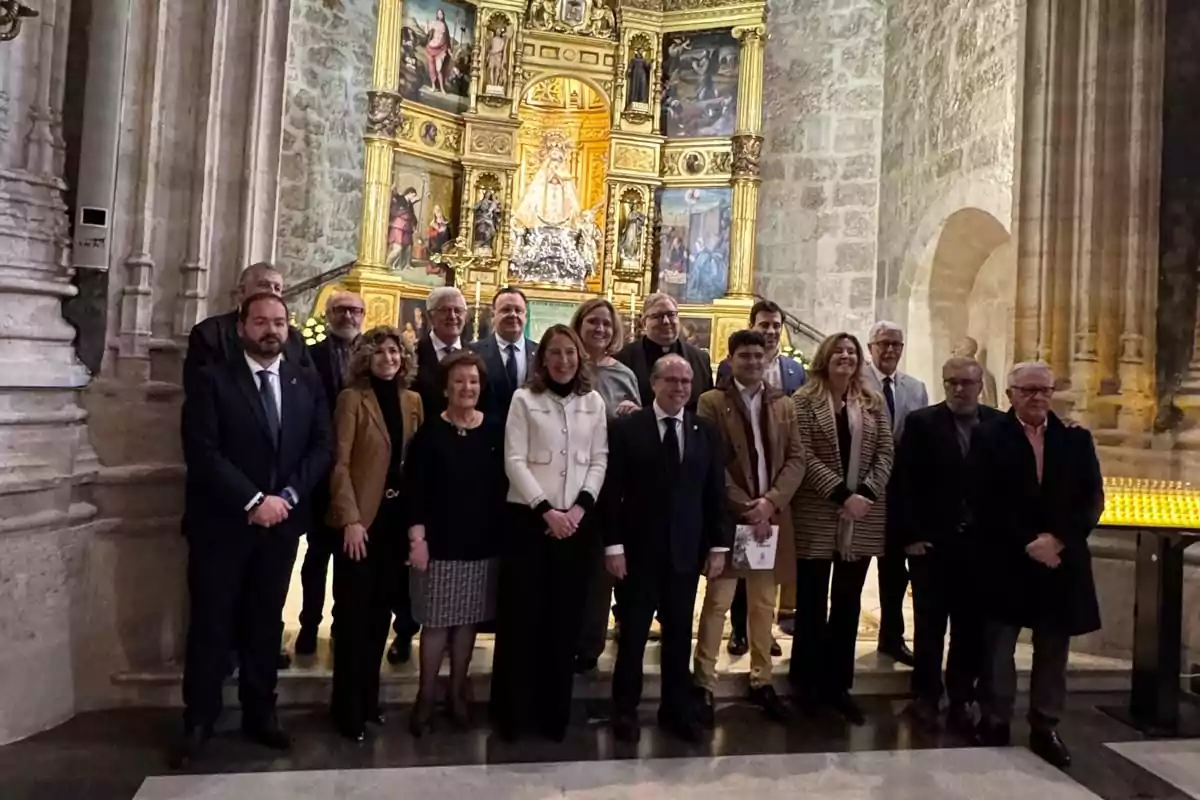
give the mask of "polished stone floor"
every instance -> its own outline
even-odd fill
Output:
[[[1190,740],[1111,743],[1111,749],[1143,768],[1164,779],[1193,798],[1200,798],[1200,740]]]
[[[1048,768],[1024,750],[1024,726],[1015,728],[1015,749],[995,751],[970,749],[956,737],[922,728],[903,713],[904,701],[864,697],[868,725],[852,729],[836,718],[807,719],[784,726],[765,723],[758,711],[739,701],[720,705],[717,728],[709,740],[693,747],[661,735],[654,724],[653,707],[642,708],[643,738],[637,747],[614,742],[607,727],[581,703],[566,742],[557,744],[535,740],[502,743],[483,726],[466,734],[442,729],[417,741],[405,732],[403,708],[394,709],[381,734],[359,747],[332,734],[323,709],[288,709],[282,719],[297,741],[292,752],[280,758],[229,733],[220,735],[188,776],[170,776],[164,765],[164,749],[179,728],[177,711],[141,709],[84,714],[59,728],[0,749],[0,797],[4,800],[122,800],[171,797],[177,800],[291,797],[295,798],[464,797],[474,788],[488,798],[659,798],[719,796],[708,790],[723,787],[720,798],[792,796],[834,800],[963,800],[1014,799],[1185,800],[1191,795],[1154,772],[1160,767],[1119,756],[1106,745],[1141,741],[1141,736],[1095,708],[1124,701],[1121,696],[1072,694],[1062,730],[1074,753],[1075,764],[1062,774]]]

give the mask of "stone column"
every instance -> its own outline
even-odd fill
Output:
[[[61,319],[61,301],[75,293],[63,266],[67,218],[63,200],[61,110],[70,0],[48,0],[39,4],[40,17],[27,21],[17,39],[0,45],[0,73],[6,77],[0,96],[0,454],[0,629],[5,631],[4,657],[0,658],[0,743],[23,737],[69,718],[75,711],[75,677],[72,660],[73,603],[86,524],[96,509],[73,499],[80,453],[86,441],[85,415],[78,403],[78,390],[88,383],[88,374],[73,354],[74,331]]]
[[[756,225],[760,175],[760,159],[762,147],[762,101],[765,27],[755,25],[734,28],[732,33],[741,43],[738,95],[737,123],[732,143],[732,215],[730,241],[728,297],[747,298],[753,296],[753,267],[756,245]]]

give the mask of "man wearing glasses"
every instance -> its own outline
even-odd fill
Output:
[[[913,715],[932,728],[939,724],[939,705],[943,691],[942,662],[947,622],[950,626],[949,655],[946,662],[947,726],[959,734],[973,736],[976,687],[983,665],[983,622],[975,585],[981,570],[977,532],[967,512],[968,489],[966,464],[974,429],[1004,414],[979,402],[984,370],[973,358],[955,357],[948,360],[942,369],[945,401],[909,414],[903,438],[897,447],[892,479],[888,486],[889,530],[903,544],[911,572],[915,615],[914,647],[916,664],[912,675]]]
[[[443,359],[452,353],[462,349],[461,335],[467,319],[468,309],[460,289],[444,286],[433,289],[426,300],[426,313],[431,322],[431,330],[418,341],[416,351],[418,370],[413,388],[421,396],[425,419],[433,419],[445,410],[447,401],[443,392],[439,389],[438,366]]]
[[[643,314],[643,336],[623,348],[614,358],[632,369],[637,377],[642,407],[647,408],[655,401],[651,382],[652,367],[658,359],[669,354],[679,355],[687,361],[693,372],[692,392],[686,407],[688,411],[695,412],[701,394],[713,388],[713,372],[708,353],[679,339],[680,321],[677,304],[671,296],[664,293],[655,293],[646,297]]]
[[[319,482],[313,497],[312,525],[307,535],[307,548],[301,572],[303,602],[300,617],[300,630],[295,643],[295,653],[299,656],[311,656],[316,652],[318,630],[322,619],[328,563],[343,539],[340,532],[323,524],[329,501],[328,479]],[[326,338],[309,347],[310,358],[321,379],[331,417],[336,408],[337,397],[344,385],[352,345],[361,332],[365,311],[364,301],[358,294],[338,290],[330,295],[325,308]]]
[[[927,390],[923,382],[900,371],[898,365],[904,349],[904,332],[896,323],[880,320],[870,330],[868,339],[871,361],[863,372],[864,383],[883,397],[894,439],[898,446],[904,432],[907,415],[929,405]],[[908,666],[915,665],[913,653],[904,640],[903,602],[909,580],[902,543],[889,530],[885,557],[878,558],[878,581],[881,609],[878,652]],[[893,468],[893,477],[898,472]]]
[[[1007,393],[1013,407],[1008,414],[980,425],[974,433],[968,459],[971,516],[978,531],[985,568],[977,573],[984,595],[986,657],[984,661],[979,739],[986,746],[1008,746],[1016,691],[1015,648],[1021,628],[1032,629],[1033,657],[1029,705],[1030,749],[1055,766],[1066,767],[1072,759],[1056,728],[1066,696],[1066,670],[1071,637],[1097,631],[1101,625],[1087,538],[1098,522],[1104,503],[1102,479],[1092,437],[1086,429],[1066,424],[1050,410],[1056,380],[1048,364],[1020,362],[1008,374]]]

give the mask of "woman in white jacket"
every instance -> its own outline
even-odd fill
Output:
[[[506,425],[505,453],[510,520],[501,575],[500,602],[491,695],[494,721],[501,736],[510,740],[532,729],[555,741],[563,740],[569,719],[574,674],[573,662],[587,585],[589,558],[601,533],[594,509],[605,477],[608,449],[605,405],[599,393],[593,390],[582,344],[572,328],[556,324],[547,330],[539,344],[528,384],[514,394]]]

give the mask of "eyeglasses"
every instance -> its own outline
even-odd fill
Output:
[[[1011,388],[1026,397],[1032,398],[1035,397],[1052,397],[1054,393],[1054,387],[1040,386],[1013,386]]]
[[[445,316],[466,316],[467,312],[467,308],[452,306],[443,306],[436,309],[433,313]]]
[[[904,342],[884,341],[877,341],[872,343],[873,346],[877,346],[882,350],[894,350],[898,351],[902,350],[904,346]]]
[[[644,316],[646,320],[655,321],[666,323],[673,322],[678,320],[678,313],[674,311],[662,311],[664,312],[652,313],[648,313]]]
[[[365,314],[365,309],[358,307],[336,306],[331,309],[331,314],[340,314],[352,316],[361,316]]]
[[[980,381],[972,379],[944,379],[943,384],[948,388],[956,389],[961,388],[970,388],[980,384]]]

